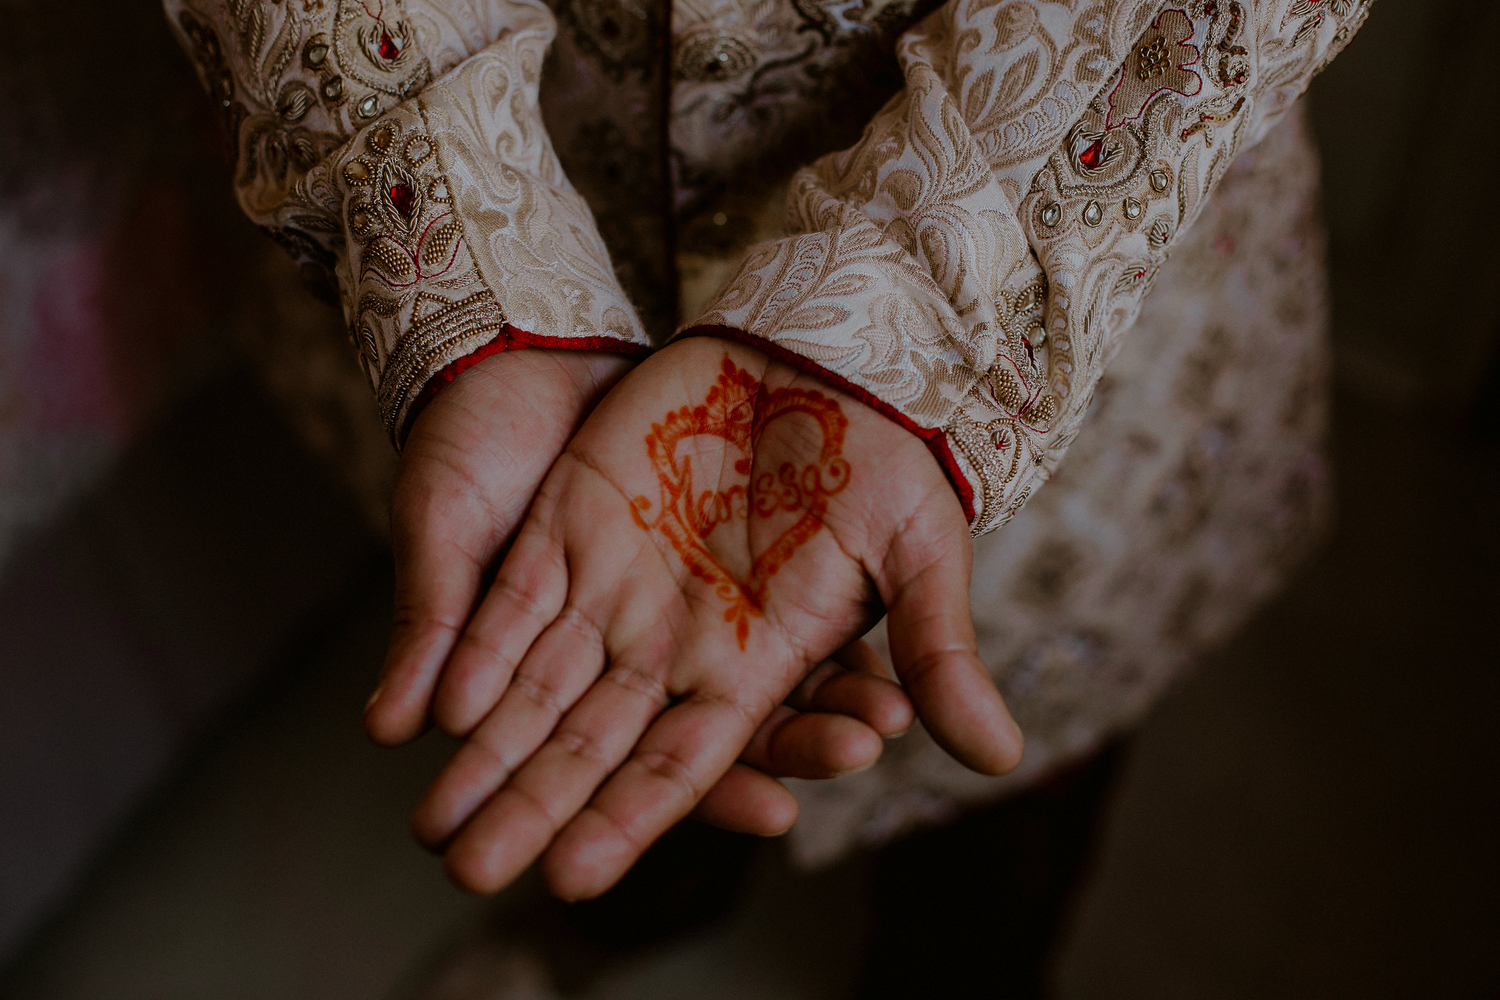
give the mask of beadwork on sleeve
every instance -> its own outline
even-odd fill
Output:
[[[338,298],[388,434],[399,444],[433,380],[485,352],[529,346],[644,354],[649,340],[616,278],[591,214],[562,171],[537,107],[543,57],[557,25],[541,0],[474,0],[470,2],[375,0],[167,0],[168,12],[218,108],[230,143],[236,191],[245,213],[298,259],[308,284]]]
[[[758,245],[700,318],[680,331],[754,340],[870,403],[925,439],[951,478],[977,535],[1008,522],[1057,466],[1079,430],[1094,387],[1135,319],[1158,270],[1238,153],[1260,140],[1290,108],[1315,74],[1343,47],[1368,13],[1369,0],[1106,0],[1081,7],[1024,0],[948,4],[902,37],[899,52],[907,87],[878,114],[859,143],[798,173],[788,198],[788,238]]]

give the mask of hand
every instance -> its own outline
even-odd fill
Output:
[[[392,497],[391,530],[396,572],[394,627],[382,679],[365,712],[366,729],[376,743],[395,746],[417,737],[428,725],[437,680],[483,590],[483,578],[513,534],[546,473],[589,411],[633,364],[628,358],[602,353],[525,349],[491,355],[460,375],[427,405],[409,432]],[[439,705],[438,722],[448,714]]]
[[[366,711],[366,726],[375,742],[396,746],[422,733],[432,715],[449,734],[464,736],[500,696],[490,671],[474,669],[485,658],[460,638],[483,588],[483,578],[513,534],[545,474],[585,415],[632,363],[610,354],[529,349],[492,355],[462,374],[424,409],[409,434],[393,496],[391,523],[397,578],[395,622],[383,680]],[[830,665],[799,696],[806,715],[785,707],[769,720],[746,761],[779,776],[824,777],[872,765],[882,751],[881,737],[895,735],[911,725],[911,708],[901,691],[881,678],[875,654],[866,647],[841,657],[847,668]],[[770,795],[735,771],[701,804],[700,818],[731,829],[769,836],[784,831],[795,820],[795,805],[782,789]]]
[[[473,891],[498,891],[545,851],[544,873],[554,892],[568,899],[595,896],[610,887],[654,839],[689,812],[721,778],[738,784],[742,798],[787,795],[768,776],[733,764],[809,671],[888,611],[896,671],[932,736],[964,764],[988,774],[1006,773],[1020,761],[1021,738],[977,656],[967,601],[971,552],[968,529],[952,489],[921,441],[861,404],[749,348],[693,337],[663,350],[629,374],[592,414],[552,470],[464,639],[477,654],[451,710],[479,722],[418,809],[413,826],[425,843],[446,847],[450,874]]]

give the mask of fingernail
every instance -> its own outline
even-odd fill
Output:
[[[383,681],[374,691],[368,700],[364,709],[364,713],[368,714],[382,695],[385,689],[385,684]]]
[[[870,763],[845,771],[835,773],[833,777],[838,778],[859,774],[869,770],[875,766],[878,761],[871,761]]]
[[[887,741],[900,739],[909,733],[912,727],[908,726],[907,728],[885,737]]]
[[[1024,756],[1026,740],[1024,735],[1018,724],[1011,718],[1012,742],[1014,749],[1016,761],[1015,767],[1019,765]]]

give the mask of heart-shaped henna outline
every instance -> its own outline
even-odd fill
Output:
[[[723,618],[734,625],[741,650],[746,649],[750,618],[762,616],[770,580],[801,546],[822,529],[829,498],[847,487],[853,471],[841,454],[848,423],[838,401],[816,390],[789,388],[766,389],[752,374],[737,367],[726,352],[718,379],[701,404],[669,412],[645,438],[646,451],[660,482],[661,507],[654,521],[648,523],[643,515],[653,504],[646,496],[635,497],[630,512],[641,529],[660,535],[672,546],[692,574],[713,586],[716,594],[730,604]],[[720,437],[743,453],[733,466],[737,473],[750,477],[756,443],[773,420],[799,413],[815,419],[824,434],[818,460],[799,469],[792,463],[783,463],[775,473],[763,472],[751,483],[694,494],[690,457],[677,457],[677,447],[686,439],[703,435]],[[705,539],[717,526],[731,520],[800,512],[802,516],[753,559],[748,580],[740,580],[724,568],[706,546]]]

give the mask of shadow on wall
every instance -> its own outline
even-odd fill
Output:
[[[287,414],[305,442],[324,455],[343,449],[343,474],[362,478],[363,494],[380,495],[393,460],[385,441],[349,433],[348,424],[370,421],[375,406],[364,389],[337,312],[303,293],[291,261],[241,216],[234,200],[222,130],[188,60],[179,50],[157,0],[81,0],[62,9],[42,0],[14,0],[3,5],[8,45],[0,67],[0,136],[0,345],[0,565],[27,528],[43,523],[97,478],[166,411],[248,354],[273,389],[295,380],[337,381],[362,391],[347,398],[321,394],[321,412]],[[365,518],[383,531],[384,511],[369,510]]]
[[[1494,50],[1500,42],[1500,6],[1484,0],[1380,0],[1358,38],[1315,84],[1312,94],[1313,121],[1324,159],[1324,195],[1330,230],[1331,281],[1337,373],[1343,386],[1399,415],[1452,424],[1469,421],[1476,405],[1488,405],[1493,428],[1500,369],[1500,242],[1493,237],[1494,210],[1476,184],[1476,172],[1500,156],[1500,133],[1475,125],[1488,120],[1500,98],[1500,79],[1494,72]]]
[[[185,748],[232,704],[259,686],[313,625],[340,618],[365,581],[385,579],[386,553],[365,527],[356,507],[285,429],[276,424],[264,396],[242,375],[212,379],[57,523],[19,545],[0,583],[0,842],[0,958],[13,950],[34,920],[63,897],[83,867],[148,791],[178,763]]]

